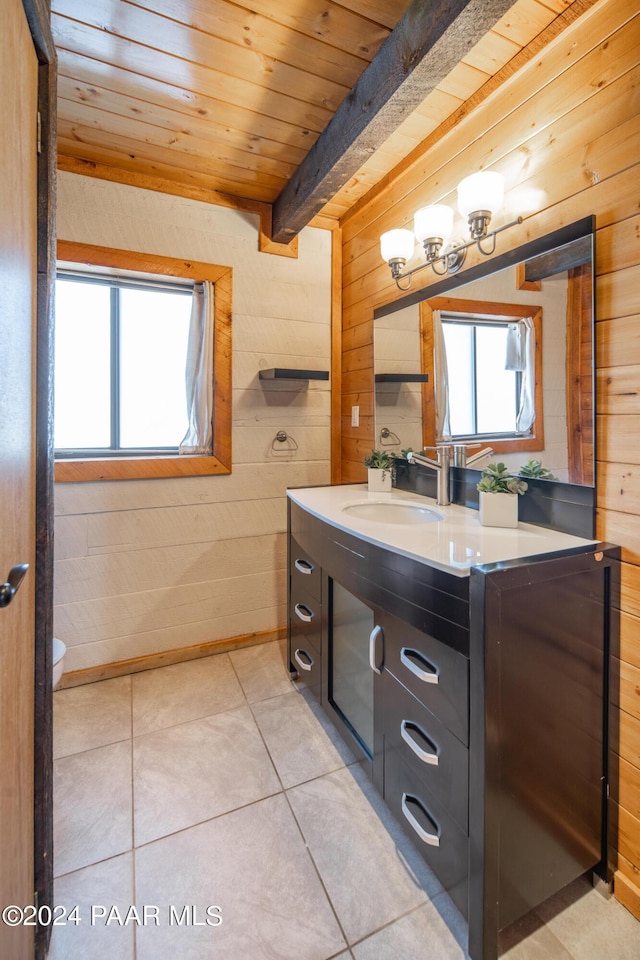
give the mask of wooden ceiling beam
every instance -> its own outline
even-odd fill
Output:
[[[353,88],[341,104],[326,128],[274,202],[272,240],[287,244],[313,217],[469,52],[513,5],[513,0],[414,0],[411,5]]]

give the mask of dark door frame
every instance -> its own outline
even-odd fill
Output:
[[[56,94],[57,60],[50,24],[50,0],[22,0],[38,59],[38,83],[39,141],[37,201],[36,374],[36,439],[35,619],[34,770],[34,884],[36,905],[53,905],[53,826],[52,663],[53,613],[53,335],[53,292],[55,258]],[[44,960],[50,940],[50,926],[46,925],[36,929],[35,960]]]

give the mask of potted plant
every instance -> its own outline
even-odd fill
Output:
[[[482,525],[505,527],[517,527],[518,521],[518,505],[517,494],[524,494],[528,486],[526,482],[510,475],[508,469],[503,462],[489,464],[482,470],[481,479],[477,485],[480,496],[479,501],[480,521]]]
[[[547,468],[543,466],[541,461],[537,459],[530,459],[525,465],[520,468],[520,476],[525,477],[538,479],[557,480],[558,478]]]
[[[392,483],[394,468],[395,454],[391,452],[373,449],[370,454],[364,458],[364,463],[368,470],[368,488],[369,492],[390,492],[392,488]]]

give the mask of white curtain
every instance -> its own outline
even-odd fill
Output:
[[[505,371],[522,372],[526,370],[526,327],[523,322],[519,321],[516,323],[510,323],[508,327],[506,346]]]
[[[188,429],[179,447],[179,454],[213,454],[213,437],[212,428],[213,406],[214,296],[214,284],[208,281],[194,285],[186,364],[185,379],[188,420]]]
[[[522,372],[518,414],[516,420],[516,432],[520,434],[529,433],[535,419],[535,356],[536,352],[534,324],[532,318],[525,318],[518,324],[524,335],[520,337],[523,342],[523,356],[524,362]]]
[[[434,386],[436,433],[436,441],[451,440],[449,397],[449,383],[445,341],[442,327],[440,311],[434,310],[432,315],[434,348],[434,364],[435,382]]]

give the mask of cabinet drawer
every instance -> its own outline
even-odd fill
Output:
[[[294,537],[290,537],[290,561],[291,595],[293,596],[300,592],[304,593],[321,602],[321,568],[298,544]]]
[[[322,673],[321,666],[322,634],[322,608],[318,601],[303,594],[291,597],[289,623],[289,657],[291,665],[296,669],[299,678],[320,698]]]
[[[424,785],[444,806],[464,832],[468,834],[468,748],[459,740],[398,682],[386,671],[383,678],[385,752],[396,752],[418,777]]]
[[[384,632],[384,667],[398,680],[446,726],[463,744],[468,745],[468,659],[445,644],[401,621],[387,615],[380,615],[380,623]]]
[[[384,763],[384,798],[401,825],[423,856],[465,918],[468,916],[468,838],[416,775],[395,752],[385,750]]]
[[[291,662],[297,670],[298,677],[314,694],[319,701],[321,697],[322,669],[321,664],[321,656],[312,644],[302,642],[291,644]]]
[[[317,601],[302,594],[292,595],[289,614],[290,620],[290,635],[292,656],[296,646],[307,646],[311,644],[319,656],[322,649],[322,607]]]

